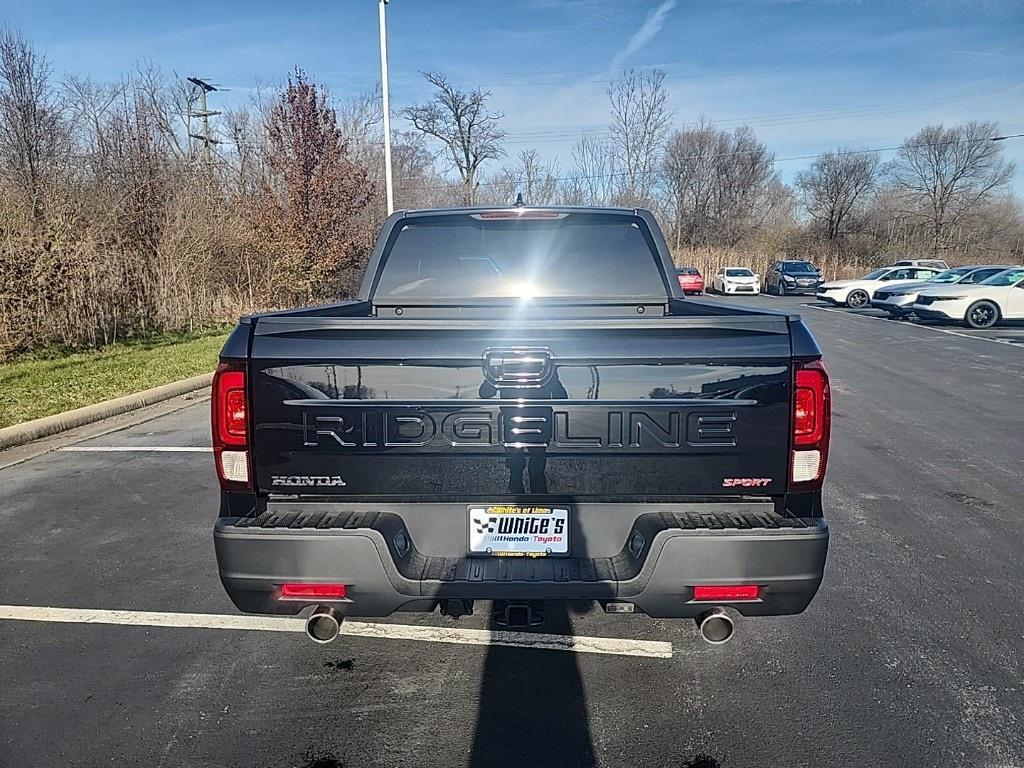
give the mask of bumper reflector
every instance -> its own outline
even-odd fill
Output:
[[[244,451],[238,451],[224,450],[219,454],[219,459],[221,466],[221,473],[224,479],[232,482],[243,483],[247,483],[249,478],[248,459],[248,454]]]
[[[699,602],[718,602],[756,600],[760,598],[760,585],[701,585],[694,587],[693,600]]]
[[[346,599],[347,589],[346,584],[314,583],[285,583],[280,586],[280,597],[286,599],[340,600]]]
[[[793,483],[813,481],[819,477],[821,465],[821,452],[818,450],[800,450],[793,452],[792,469],[792,475],[791,479]]]

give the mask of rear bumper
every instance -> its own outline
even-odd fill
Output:
[[[221,580],[234,603],[246,613],[298,614],[308,603],[279,600],[278,587],[283,582],[335,582],[348,584],[348,600],[331,604],[346,616],[381,617],[400,611],[433,610],[441,599],[517,599],[625,601],[653,617],[694,617],[709,606],[692,601],[692,586],[704,584],[760,584],[762,599],[730,604],[745,616],[796,614],[804,610],[817,592],[823,576],[829,537],[828,524],[821,518],[783,518],[761,505],[729,504],[693,504],[693,511],[650,511],[636,517],[621,551],[613,556],[534,559],[431,556],[418,551],[400,515],[392,512],[347,512],[338,504],[291,504],[303,510],[267,512],[257,518],[220,518],[214,535]]]

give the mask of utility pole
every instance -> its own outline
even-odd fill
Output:
[[[220,111],[210,111],[207,107],[207,93],[219,90],[215,86],[197,77],[188,77],[187,80],[199,89],[200,101],[200,110],[189,112],[189,117],[199,117],[202,121],[203,130],[202,135],[190,133],[190,137],[203,142],[204,146],[204,158],[207,169],[211,168],[212,155],[211,146],[222,142],[212,137],[210,132],[209,117],[219,115]]]
[[[383,126],[385,165],[385,179],[387,206],[387,214],[391,215],[394,209],[391,147],[389,95],[388,65],[387,56],[386,7],[389,0],[378,0],[382,95]]]

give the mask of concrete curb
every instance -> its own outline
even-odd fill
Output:
[[[211,386],[213,374],[209,373],[170,383],[129,395],[0,429],[0,450],[17,446],[51,435],[155,404],[181,395]]]

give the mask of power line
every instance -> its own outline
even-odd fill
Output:
[[[940,98],[904,101],[897,103],[855,106],[759,115],[713,120],[708,121],[714,125],[743,125],[754,128],[792,125],[898,113],[933,107],[945,107],[977,103],[1006,96],[1024,89],[1024,83],[981,95],[976,95],[976,89],[986,81],[973,83],[956,93]],[[608,137],[608,128],[602,125],[554,127],[523,131],[511,131],[505,134],[504,144],[523,145],[567,142],[585,136]]]
[[[752,128],[782,126],[898,113],[936,106],[950,106],[983,102],[992,99],[1004,97],[1009,94],[1024,89],[1024,85],[1017,85],[1001,90],[982,95],[955,99],[948,98],[913,101],[887,105],[866,105],[859,107],[834,108],[825,110],[785,113],[771,115],[751,116],[708,121],[715,125],[745,125]],[[556,143],[577,138],[582,135],[602,133],[607,136],[607,128],[593,128],[539,129],[535,131],[508,132],[505,144]]]
[[[981,137],[973,139],[953,139],[941,142],[926,142],[853,150],[838,150],[805,155],[797,155],[773,158],[773,163],[801,160],[816,159],[829,155],[843,156],[897,151],[906,148],[937,147],[953,144],[1003,141],[1016,138],[1024,138],[1024,133],[990,137]],[[581,174],[573,176],[553,177],[544,180],[550,182],[587,181],[617,178],[631,176],[630,172],[625,171],[603,174]],[[705,155],[691,155],[677,158],[681,160],[692,159],[711,159],[757,153],[759,149],[751,149]],[[441,190],[459,186],[459,182],[453,181],[448,185],[432,185],[419,188],[429,190]],[[502,186],[508,183],[507,181],[479,182],[478,187]]]
[[[607,83],[631,70],[640,71],[661,70],[667,72],[676,67],[693,67],[696,63],[692,61],[672,61],[638,65],[628,65],[610,71],[608,67],[599,67],[579,69],[548,69],[541,72],[488,72],[487,87],[506,85],[570,85],[574,82],[556,79],[560,76],[579,75],[611,75],[610,79],[589,79],[577,82]],[[824,62],[834,63],[841,60],[860,59],[873,59],[876,65],[891,69],[894,61],[905,62],[917,59],[918,50],[883,59],[869,53],[826,54],[822,55],[780,58],[760,62],[752,61],[748,69],[678,75],[666,74],[666,81],[698,79],[711,79],[723,77],[784,73],[799,70],[793,67],[781,67],[779,65]],[[937,54],[943,51],[929,50],[924,53]],[[476,75],[467,75],[461,79],[470,79]],[[698,67],[703,63],[697,62]]]
[[[609,72],[609,68],[606,66],[577,69],[547,69],[542,72],[529,73],[521,71],[489,72],[488,77],[505,78],[575,74],[604,74]],[[672,67],[693,65],[692,61],[677,60],[625,66],[618,68],[614,73],[622,73],[632,70],[639,71],[657,69],[666,70]],[[842,56],[828,55],[781,58],[773,60],[768,64],[810,62],[840,58],[863,58],[870,54],[847,54]]]

